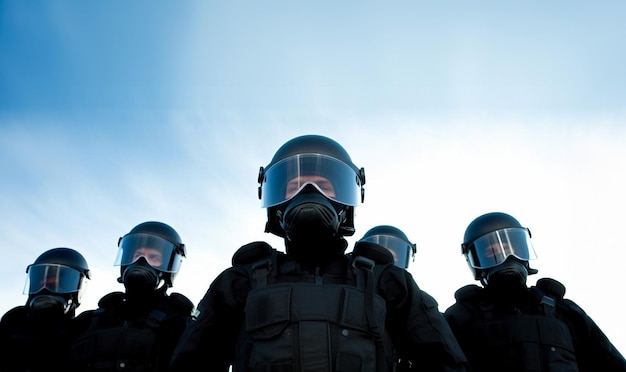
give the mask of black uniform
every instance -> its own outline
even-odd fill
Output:
[[[213,282],[198,306],[197,317],[190,323],[182,337],[172,359],[172,370],[179,371],[199,370],[226,371],[232,363],[235,371],[391,371],[393,362],[392,350],[396,349],[416,364],[419,371],[464,371],[466,360],[433,298],[419,289],[409,273],[389,262],[383,262],[371,255],[344,255],[346,240],[338,239],[340,255],[314,262],[283,254],[262,243],[253,243],[240,249],[233,258],[234,266],[221,273]]]
[[[18,306],[8,311],[2,318],[0,322],[0,371],[4,372],[25,371],[44,371],[63,370],[67,368],[69,347],[72,336],[69,317],[61,316],[53,318],[33,315],[28,306]]]
[[[164,287],[149,297],[134,301],[128,300],[123,292],[114,292],[107,295],[99,301],[99,308],[81,313],[75,320],[78,328],[83,330],[71,349],[72,371],[166,371],[172,353],[179,338],[191,317],[193,305],[185,296],[177,293],[167,295]]]
[[[474,371],[626,371],[626,363],[623,357],[588,315],[572,301],[563,298],[565,290],[562,284],[552,279],[545,278],[538,281],[536,286],[530,287],[523,293],[507,296],[490,292],[489,286],[487,289],[474,285],[465,286],[455,293],[456,303],[445,311],[445,315]]]

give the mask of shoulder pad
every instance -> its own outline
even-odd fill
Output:
[[[98,303],[98,306],[104,308],[121,304],[124,301],[125,295],[123,292],[113,292],[106,295],[101,298]]]
[[[170,302],[175,309],[181,310],[181,312],[190,314],[194,307],[192,301],[182,294],[175,292],[169,295]]]
[[[26,316],[29,312],[30,311],[28,307],[24,305],[20,305],[13,308],[9,310],[3,315],[1,319],[3,323],[6,322],[11,322],[11,319],[17,317],[22,317]]]
[[[255,242],[249,243],[241,247],[237,250],[233,256],[232,261],[232,266],[239,265],[251,264],[263,258],[270,256],[274,252],[278,252],[271,247],[268,243],[260,241]]]
[[[565,299],[561,302],[566,305],[568,309],[569,309],[580,315],[585,316],[587,316],[586,312],[577,304],[573,301],[568,299]]]
[[[474,284],[470,284],[463,287],[462,287],[456,291],[454,295],[455,299],[460,301],[469,299],[474,298],[482,294],[484,289],[483,288],[479,286]]]
[[[377,264],[393,264],[394,260],[393,256],[389,250],[377,244],[369,242],[357,242],[353,250],[353,256],[361,256],[373,260]]]
[[[549,294],[557,298],[562,299],[566,291],[566,289],[564,285],[558,281],[554,279],[548,278],[542,278],[537,281],[536,287]]]

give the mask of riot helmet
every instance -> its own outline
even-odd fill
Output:
[[[326,237],[339,237],[354,235],[354,208],[364,201],[364,188],[365,180],[364,169],[356,166],[344,148],[332,139],[318,135],[304,135],[290,140],[280,147],[268,165],[260,168],[258,179],[259,184],[258,195],[263,207],[267,208],[268,218],[265,231],[285,238],[289,241],[309,241]]]
[[[531,234],[529,229],[523,226],[513,217],[505,213],[493,212],[479,216],[470,223],[465,231],[462,251],[475,279],[486,285],[495,280],[506,277],[509,279],[515,277],[515,281],[520,280],[525,286],[527,275],[538,273],[538,271],[529,267],[529,260],[537,258],[531,240]]]
[[[48,250],[40,255],[34,262],[26,268],[27,278],[23,293],[28,295],[28,305],[33,313],[48,315],[65,314],[72,316],[79,305],[87,284],[87,280],[91,278],[90,271],[84,257],[78,252],[70,248],[61,247]]]
[[[128,292],[149,292],[157,289],[163,280],[167,288],[172,287],[174,279],[179,270],[182,260],[186,255],[186,248],[176,230],[164,223],[155,221],[148,221],[135,226],[131,231],[118,239],[118,252],[114,265],[120,267],[121,277],[117,280],[124,284]]]
[[[416,244],[410,242],[410,241],[403,231],[393,226],[385,225],[380,225],[369,229],[357,243],[364,242],[370,242],[384,247],[390,251],[394,258],[394,264],[397,266],[405,269],[408,268],[410,259],[414,260],[416,251]]]

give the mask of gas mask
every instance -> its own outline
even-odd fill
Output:
[[[288,240],[295,243],[303,243],[324,241],[338,237],[339,227],[343,218],[343,213],[338,213],[332,203],[325,197],[316,191],[309,190],[305,189],[289,201],[282,215],[279,214],[280,223],[285,232],[285,235]]]
[[[524,263],[512,257],[508,257],[503,263],[488,270],[485,274],[485,283],[492,289],[497,291],[512,292],[526,288],[526,284],[528,273],[528,271]]]
[[[145,258],[141,257],[137,261],[126,267],[118,281],[124,283],[124,285],[128,294],[135,294],[150,293],[156,289],[160,282],[160,272],[158,271],[148,264]]]
[[[29,303],[29,307],[34,317],[42,319],[58,319],[63,317],[71,308],[71,298],[69,301],[65,298],[61,296],[53,294],[41,294],[33,297]]]

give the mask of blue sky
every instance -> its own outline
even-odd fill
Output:
[[[621,232],[624,227],[626,151],[625,5],[622,1],[550,3],[534,1],[427,2],[423,1],[374,2],[204,1],[152,2],[4,1],[0,2],[0,225],[5,263],[0,268],[1,313],[24,302],[25,269],[43,250],[64,245],[82,251],[94,273],[80,310],[94,308],[100,296],[123,287],[115,281],[120,271],[114,265],[117,239],[143,220],[162,220],[178,230],[190,252],[172,288],[198,302],[214,277],[228,265],[235,249],[252,240],[265,240],[282,249],[282,241],[263,232],[265,214],[257,197],[257,168],[268,163],[278,147],[294,136],[310,133],[326,135],[341,143],[367,175],[365,203],[357,209],[355,240],[376,224],[396,224],[418,245],[417,258],[409,269],[419,285],[438,300],[442,311],[452,303],[455,289],[474,282],[459,249],[465,228],[479,214],[496,210],[510,213],[531,229],[538,259],[532,263],[540,272],[528,281],[551,276],[566,284],[568,297],[584,307],[623,354],[626,349],[626,331],[618,295],[624,282]]]

